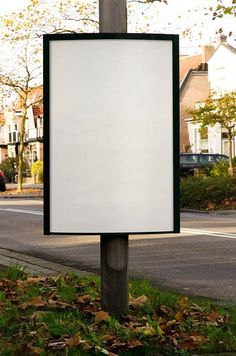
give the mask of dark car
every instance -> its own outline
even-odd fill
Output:
[[[181,153],[180,156],[180,176],[183,176],[194,175],[194,169],[197,169],[195,168],[201,169],[212,164],[218,163],[221,161],[228,162],[229,158],[225,155],[221,154],[199,153]]]
[[[6,191],[5,178],[4,174],[0,169],[0,191]]]

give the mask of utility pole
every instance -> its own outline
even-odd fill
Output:
[[[127,312],[129,304],[128,295],[128,234],[101,234],[100,244],[101,252],[101,291],[102,309],[108,311],[109,313],[118,317]],[[99,33],[127,33],[127,11],[126,0],[99,0]],[[120,219],[118,215],[116,219]]]

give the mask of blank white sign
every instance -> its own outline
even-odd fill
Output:
[[[49,59],[50,99],[49,111],[50,119],[50,229],[51,233],[110,233],[165,232],[174,230],[173,157],[173,66],[172,40],[95,39],[71,40],[62,40],[50,41],[49,45],[50,55]]]

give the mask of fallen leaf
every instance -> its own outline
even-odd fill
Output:
[[[31,301],[29,303],[34,306],[37,307],[45,306],[47,303],[42,300],[41,297],[37,296],[33,297],[32,297]]]
[[[137,327],[135,330],[134,328],[134,332],[141,333],[145,335],[152,335],[156,334],[156,333],[152,326],[151,326],[147,323],[146,325],[141,327]]]
[[[66,344],[71,347],[74,347],[80,345],[81,341],[81,338],[79,333],[76,334],[66,341]]]
[[[38,347],[30,345],[27,345],[27,350],[30,354],[34,355],[38,355],[42,354],[43,351],[44,353],[44,350]]]
[[[144,295],[141,296],[135,299],[130,299],[129,305],[131,306],[129,307],[135,308],[133,309],[141,307],[144,304],[148,301],[148,298]]]
[[[98,312],[96,312],[94,313],[95,317],[95,322],[99,322],[106,321],[109,319],[109,314],[108,312],[100,311]]]
[[[139,346],[140,346],[144,345],[137,339],[133,339],[129,341],[128,342],[128,348],[131,349],[135,348]]]
[[[183,320],[183,313],[179,311],[175,314],[175,319],[176,321],[180,321]]]
[[[64,341],[57,341],[59,342],[52,341],[54,342],[49,342],[47,346],[49,348],[53,350],[57,350],[64,349],[66,346],[66,342]]]
[[[182,343],[182,347],[186,350],[193,350],[199,348],[200,345],[204,344],[207,340],[208,339],[204,336],[200,334],[196,334],[196,333],[189,336],[185,339],[183,345]]]
[[[180,310],[183,310],[188,306],[189,302],[188,297],[182,297],[178,303],[178,304],[180,308]]]
[[[112,335],[103,335],[101,338],[101,340],[105,343],[111,344],[110,343],[114,342],[115,339],[116,341],[116,337]]]
[[[91,301],[91,296],[89,295],[83,295],[81,296],[77,295],[76,298],[76,302],[84,304],[85,303],[87,303]]]

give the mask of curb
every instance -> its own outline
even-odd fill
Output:
[[[1,196],[0,194],[0,200],[9,199],[41,199],[42,201],[43,197],[44,196],[30,195],[3,195]]]
[[[71,272],[79,274],[82,276],[94,275],[93,273],[84,271],[57,263],[46,260],[28,255],[19,252],[15,252],[11,250],[0,248],[0,265],[5,267],[14,266],[14,265],[23,268],[24,271],[32,275],[41,275],[48,276],[46,275],[64,274],[68,272]]]
[[[179,210],[181,211],[179,212],[190,213],[198,213],[202,214],[219,215],[225,215],[236,214],[236,210],[210,210],[208,211],[204,210],[190,209],[184,208]]]

